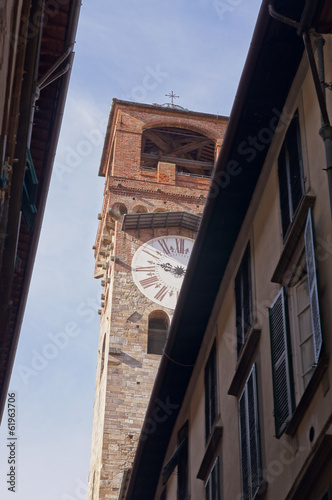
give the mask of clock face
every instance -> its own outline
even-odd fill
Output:
[[[137,250],[132,261],[132,272],[134,281],[142,293],[154,302],[174,310],[179,293],[186,271],[194,241],[188,238],[180,236],[162,236],[148,241]]]

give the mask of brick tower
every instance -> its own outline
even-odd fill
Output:
[[[88,495],[88,500],[121,499],[130,470],[150,395],[176,302],[199,223],[209,186],[212,168],[222,142],[228,118],[189,111],[173,106],[144,105],[113,99],[99,173],[105,180],[104,198],[95,247],[95,278],[101,278],[101,316]]]

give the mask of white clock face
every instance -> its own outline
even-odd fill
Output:
[[[137,250],[132,261],[132,272],[134,281],[143,294],[153,301],[168,308],[174,309],[178,298],[179,293],[186,271],[194,241],[188,238],[180,236],[162,236],[148,241]]]

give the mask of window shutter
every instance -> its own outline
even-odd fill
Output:
[[[320,315],[319,307],[318,290],[316,266],[315,256],[314,241],[312,214],[312,210],[310,207],[308,214],[304,235],[306,255],[307,269],[309,289],[312,322],[315,357],[315,362],[318,363],[319,358],[322,346],[322,333]]]
[[[261,461],[260,454],[259,431],[258,403],[257,394],[256,365],[254,364],[246,383],[245,388],[240,398],[239,403],[240,444],[243,497],[244,500],[251,500],[255,495],[260,485],[261,477]]]
[[[288,326],[288,320],[286,308],[286,300],[284,287],[282,288],[276,298],[269,310],[270,330],[272,365],[274,400],[274,410],[276,437],[280,437],[284,429],[292,414],[293,408],[293,386],[292,379],[291,356],[289,341]]]

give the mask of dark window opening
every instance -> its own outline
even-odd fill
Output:
[[[239,415],[240,437],[241,465],[242,486],[243,496],[243,500],[252,500],[258,491],[261,484],[261,461],[259,435],[259,426],[258,407],[257,390],[256,365],[254,364],[250,373],[239,401]]]
[[[148,339],[147,352],[150,354],[155,354],[162,355],[164,347],[166,342],[169,325],[169,321],[166,313],[158,312],[157,315],[152,313],[149,318],[148,327]]]
[[[176,163],[176,172],[191,175],[211,176],[214,163],[215,149],[215,144],[214,140],[196,131],[173,127],[161,127],[157,128],[149,129],[144,130],[142,135],[141,156],[141,169],[156,170],[159,162]]]
[[[219,458],[218,456],[212,468],[206,484],[205,487],[205,500],[220,500],[220,485],[219,462]]]
[[[303,173],[302,164],[301,147],[299,123],[298,112],[296,112],[287,130],[282,148],[278,160],[278,169],[279,187],[282,231],[284,238],[294,218],[297,209],[304,193]]]
[[[177,496],[178,500],[183,500],[187,499],[188,495],[188,432],[188,423],[187,421],[180,430],[178,434],[178,471],[178,489]]]
[[[213,346],[210,353],[208,360],[205,367],[205,425],[206,441],[207,441],[211,433],[213,425],[217,416],[217,378],[216,355],[216,343],[214,342]]]
[[[237,355],[239,356],[252,324],[252,296],[251,277],[250,254],[250,247],[249,243],[244,254],[237,274],[235,280],[235,290],[236,312],[237,350]]]

